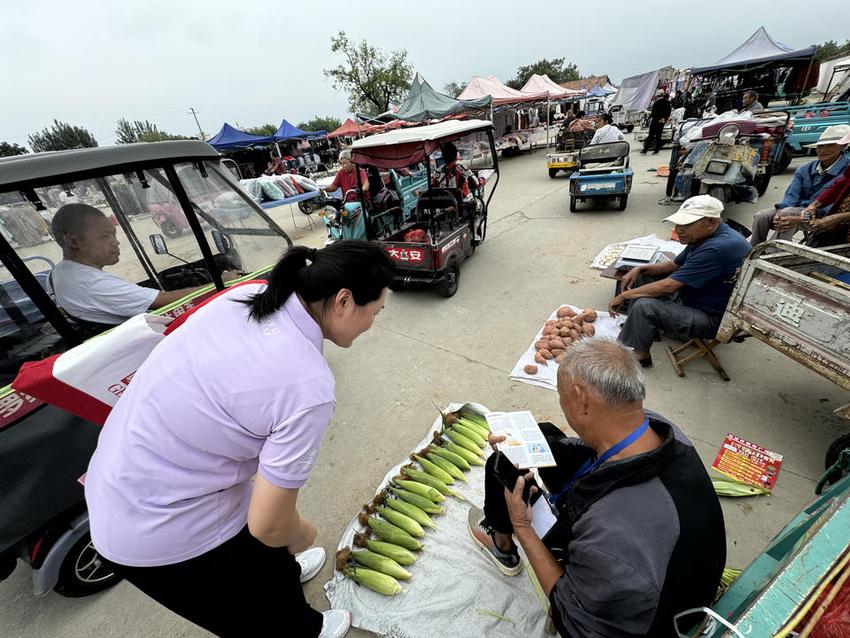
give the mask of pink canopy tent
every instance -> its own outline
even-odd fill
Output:
[[[527,102],[546,100],[548,94],[544,92],[528,93],[511,88],[505,85],[493,76],[485,78],[474,75],[462,93],[457,98],[461,100],[474,99],[490,95],[493,105],[517,104]]]
[[[328,138],[344,136],[348,137],[352,137],[365,132],[364,128],[358,125],[349,117],[342,125],[327,135]]]

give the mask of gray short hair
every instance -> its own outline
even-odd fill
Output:
[[[563,382],[581,380],[593,389],[601,399],[613,405],[643,401],[645,397],[645,381],[642,368],[630,349],[613,339],[599,337],[590,339],[584,339],[567,348],[558,370],[558,378]]]
[[[64,243],[65,235],[69,233],[77,235],[81,235],[85,231],[86,221],[92,217],[107,217],[102,211],[90,205],[79,203],[72,203],[61,206],[54,216],[51,223],[51,232],[56,242],[64,249]]]
[[[352,154],[350,150],[349,149],[345,149],[341,151],[340,150],[339,157],[340,158],[338,158],[340,162],[344,159],[350,161],[352,160]]]

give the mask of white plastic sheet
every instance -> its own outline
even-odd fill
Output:
[[[410,581],[400,581],[404,592],[393,597],[384,596],[358,585],[338,572],[324,586],[331,607],[351,610],[354,626],[391,638],[433,638],[437,636],[485,636],[489,638],[544,637],[546,614],[528,576],[523,573],[514,577],[503,576],[473,542],[467,528],[467,516],[470,505],[482,507],[484,498],[484,469],[478,465],[465,474],[469,483],[458,481],[451,487],[463,495],[466,500],[449,497],[442,503],[447,513],[434,517],[437,530],[427,529],[423,548],[418,554],[418,560],[406,569],[413,575]],[[338,548],[351,547],[355,532],[363,531],[355,516],[345,530]],[[423,448],[442,425],[438,416],[414,451]],[[382,490],[408,461],[404,460],[386,474],[376,493]],[[482,413],[489,412],[484,406],[468,404]],[[463,404],[455,403],[446,408],[450,411],[459,409]]]
[[[533,345],[542,338],[543,323],[526,350],[520,357],[509,376],[511,380],[519,381],[547,389],[557,390],[557,364],[552,360],[545,365],[538,364],[534,358],[536,351]],[[625,319],[622,315],[615,318],[610,317],[607,310],[597,310],[597,319],[595,323],[596,336],[601,337],[616,338]],[[557,320],[557,310],[564,305],[572,309],[577,313],[581,312],[582,308],[563,303],[551,313],[547,320]],[[530,364],[536,365],[538,369],[537,374],[529,374],[524,371],[524,367]]]

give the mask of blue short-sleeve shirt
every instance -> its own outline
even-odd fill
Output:
[[[733,277],[751,248],[749,242],[723,222],[714,234],[697,245],[689,245],[676,257],[675,262],[679,267],[670,277],[684,285],[679,292],[680,299],[684,305],[698,309],[712,316],[720,316],[724,312],[734,285]]]

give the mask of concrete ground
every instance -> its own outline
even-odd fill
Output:
[[[667,154],[631,157],[636,174],[627,211],[596,210],[569,214],[566,177],[548,178],[542,150],[534,154],[503,161],[502,179],[492,203],[488,240],[462,268],[458,295],[446,301],[430,289],[392,294],[374,328],[346,351],[327,345],[326,354],[337,379],[338,407],[323,444],[319,462],[299,501],[299,510],[319,527],[318,542],[332,555],[344,526],[370,496],[383,474],[407,454],[434,420],[434,403],[443,405],[453,401],[477,401],[495,410],[530,409],[539,419],[563,424],[555,393],[508,380],[508,372],[548,314],[562,302],[605,310],[614,286],[588,265],[605,244],[652,233],[664,236],[670,229],[660,221],[676,209],[657,205],[667,181],[646,170],[666,161]],[[836,386],[755,340],[722,347],[718,353],[732,381],[725,384],[702,360],[688,367],[686,378],[677,378],[659,345],[655,349],[656,366],[648,371],[648,405],[678,423],[695,443],[706,465],[710,464],[727,432],[734,432],[786,456],[774,495],[767,497],[723,500],[728,538],[728,565],[743,567],[756,556],[775,533],[812,497],[828,444],[849,428],[830,412],[849,399]],[[97,596],[67,600],[53,593],[36,599],[31,593],[31,571],[22,567],[0,587],[0,636],[21,638],[105,636],[203,636],[208,634],[167,611],[125,583]],[[322,587],[332,570],[330,562],[306,588],[308,599],[319,610],[328,606]],[[779,200],[793,169],[774,179],[761,204],[767,206]],[[729,216],[748,225],[759,205],[740,204],[728,207]],[[324,233],[292,233],[302,243],[321,245]],[[367,636],[365,632],[351,631],[351,637]]]

